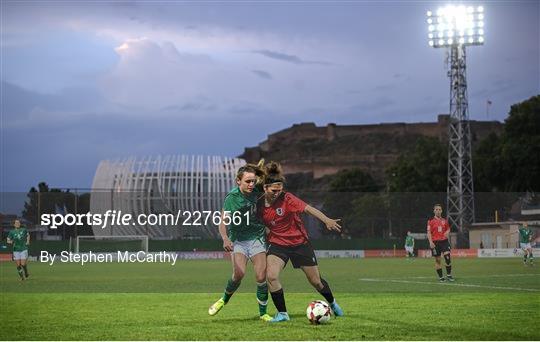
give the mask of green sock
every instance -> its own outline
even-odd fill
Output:
[[[241,282],[240,281],[236,282],[235,282],[231,279],[229,279],[226,286],[223,296],[224,297],[222,297],[225,303],[229,303],[228,302],[234,293],[238,288],[239,287]]]
[[[257,299],[259,306],[259,311],[261,317],[267,313],[268,291],[268,287],[266,282],[262,282],[264,283],[257,283],[257,292],[256,290]]]
[[[533,256],[532,251],[529,256],[529,259],[530,263],[533,263]]]

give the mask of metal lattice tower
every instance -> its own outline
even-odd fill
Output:
[[[464,45],[450,46],[450,69],[448,73],[450,80],[450,116],[448,136],[449,140],[448,154],[447,210],[449,223],[460,232],[464,231],[465,227],[474,222],[474,194],[470,127],[469,120],[466,73],[466,51]]]
[[[449,140],[448,161],[447,206],[448,219],[451,226],[461,233],[465,232],[468,225],[474,222],[474,197],[471,140],[468,106],[466,71],[466,46],[484,45],[484,9],[482,5],[477,7],[461,5],[457,6],[449,5],[438,9],[436,12],[427,11],[427,15],[429,46],[436,48],[443,48],[448,49],[450,54],[448,75],[450,79],[450,115],[448,136]]]

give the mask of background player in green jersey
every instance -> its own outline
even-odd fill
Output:
[[[264,173],[258,165],[247,164],[239,169],[236,178],[237,186],[227,194],[224,202],[222,220],[218,230],[223,240],[223,248],[231,253],[231,259],[233,267],[233,273],[226,286],[223,296],[209,308],[208,313],[213,316],[217,314],[229,300],[233,294],[238,288],[244,276],[248,259],[252,261],[257,285],[256,295],[259,306],[259,315],[261,319],[267,321],[273,318],[267,314],[268,289],[266,281],[266,247],[265,240],[266,228],[260,221],[257,214],[257,202],[262,193],[256,189],[257,182]]]
[[[414,249],[415,241],[413,236],[412,236],[410,231],[408,231],[407,234],[405,241],[405,247],[404,245],[407,254],[407,258],[414,257]]]
[[[27,268],[28,250],[28,246],[30,243],[30,236],[25,228],[22,228],[19,220],[15,220],[14,225],[15,229],[10,231],[7,237],[7,243],[13,245],[13,260],[15,261],[18,273],[22,281],[29,277],[29,274]]]
[[[528,226],[528,222],[523,222],[521,226],[517,229],[519,230],[513,233],[519,233],[519,238],[520,248],[524,251],[524,256],[523,261],[524,265],[527,265],[527,258],[529,258],[529,264],[533,266],[533,255],[532,251],[531,242],[533,238],[533,234],[532,230]]]

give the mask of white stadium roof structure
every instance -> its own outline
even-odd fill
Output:
[[[93,229],[95,236],[112,235],[147,235],[152,239],[197,238],[215,238],[219,236],[217,227],[210,218],[206,224],[186,226],[181,224],[188,218],[189,214],[184,215],[176,224],[139,224],[135,218],[142,214],[172,214],[176,217],[178,211],[193,213],[207,211],[221,211],[225,195],[236,185],[235,180],[237,169],[245,164],[244,159],[215,156],[189,155],[170,155],[168,156],[132,157],[119,160],[104,160],[99,163],[93,180],[90,207],[91,213],[104,215],[109,210],[119,213],[132,215],[134,221],[129,224],[110,223],[104,228],[94,224]],[[193,217],[185,223],[193,223],[196,218]]]

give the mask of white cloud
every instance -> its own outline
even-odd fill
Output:
[[[332,71],[314,72],[317,66],[308,66],[301,68],[295,65],[283,65],[278,61],[268,62],[265,58],[248,53],[233,52],[226,55],[218,56],[219,60],[210,56],[179,51],[171,41],[157,42],[145,37],[128,39],[117,46],[115,50],[120,56],[119,63],[101,80],[104,96],[113,102],[123,105],[151,110],[167,107],[184,107],[188,103],[200,103],[201,98],[207,99],[223,108],[236,108],[236,104],[247,103],[254,107],[268,108],[285,113],[301,109],[305,102],[319,102],[329,100],[332,95],[332,78],[344,76],[340,73],[332,74]],[[288,76],[280,81],[264,82],[251,71],[261,65],[268,66],[277,73]],[[298,82],[302,79],[316,80],[303,87],[298,89]],[[207,113],[207,115],[227,115],[224,113]]]

